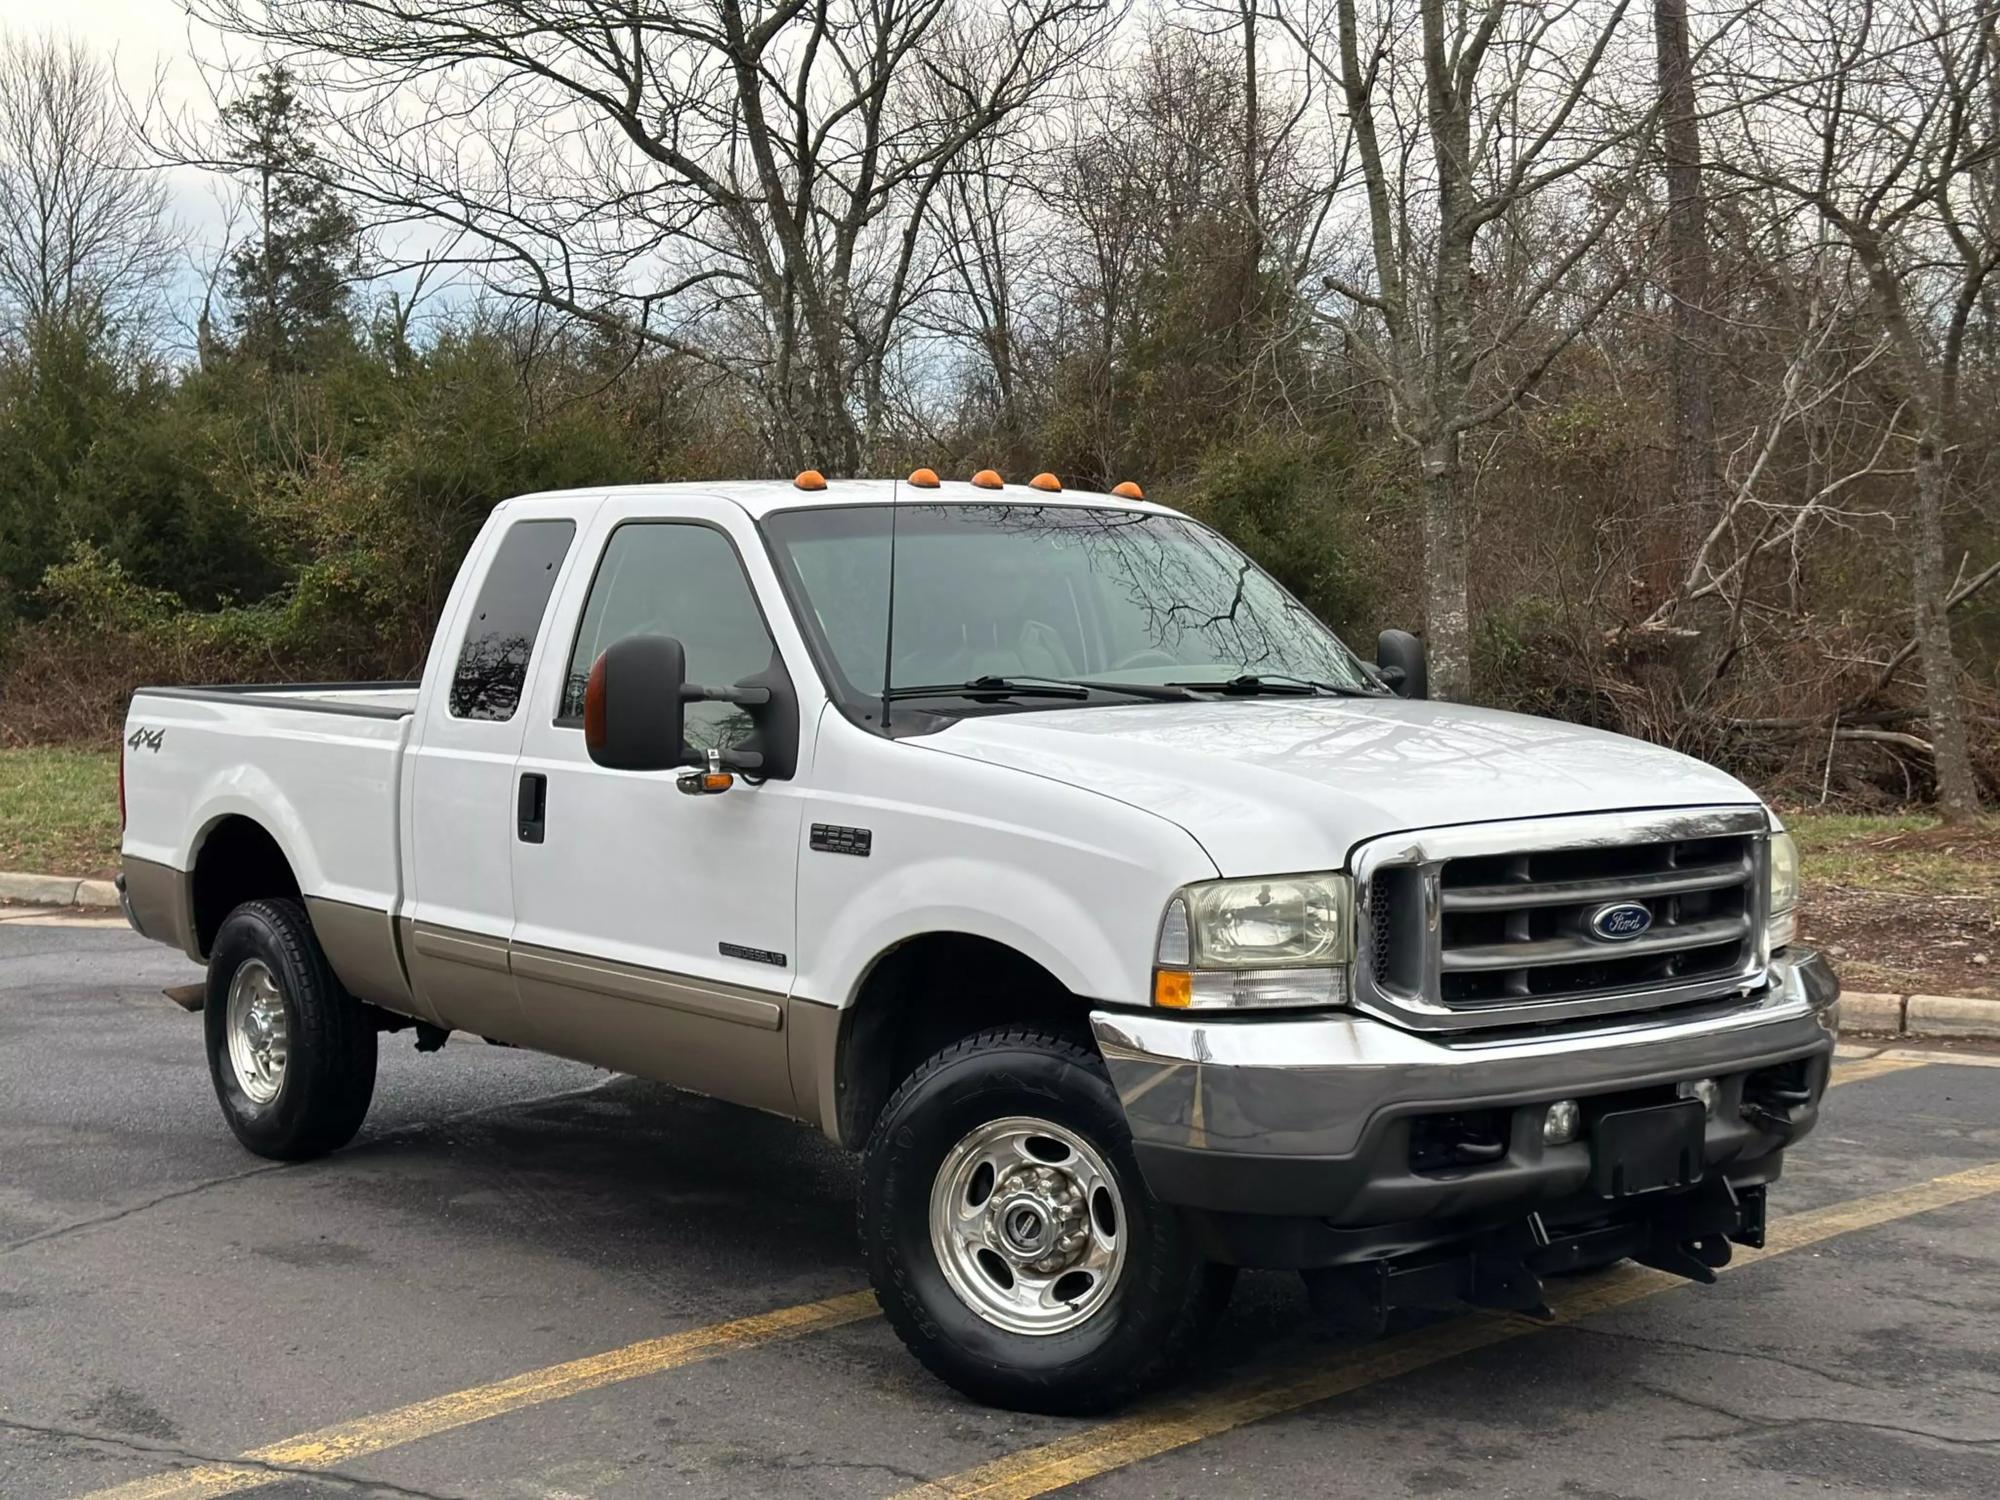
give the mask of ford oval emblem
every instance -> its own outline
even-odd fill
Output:
[[[1589,917],[1589,928],[1594,936],[1604,941],[1619,942],[1630,940],[1643,934],[1652,926],[1653,918],[1648,907],[1638,902],[1619,902],[1600,907]]]

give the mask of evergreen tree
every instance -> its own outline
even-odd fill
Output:
[[[350,342],[349,283],[360,268],[360,230],[354,218],[325,179],[325,169],[311,137],[319,118],[297,92],[292,72],[280,63],[261,71],[253,90],[223,109],[222,120],[232,160],[252,177],[253,232],[229,259],[227,280],[239,352],[279,370],[304,370],[321,365],[331,351]]]

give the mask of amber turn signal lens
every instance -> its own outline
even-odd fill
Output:
[[[1189,1008],[1192,1002],[1192,975],[1185,971],[1160,969],[1154,972],[1153,1001],[1156,1006],[1171,1008]]]
[[[933,469],[926,467],[919,467],[911,472],[906,482],[913,487],[930,489],[940,487],[939,477]]]
[[[726,773],[706,773],[703,778],[703,790],[710,793],[720,793],[729,790],[733,785],[733,774]]]
[[[1049,492],[1060,492],[1062,488],[1060,481],[1053,473],[1043,472],[1034,476],[1029,482],[1030,486],[1038,490]]]
[[[996,470],[988,469],[981,469],[972,476],[971,482],[973,486],[985,489],[999,489],[1003,487],[1003,480]]]
[[[1145,498],[1143,491],[1137,483],[1127,480],[1114,485],[1110,493],[1115,496],[1137,500],[1141,500]]]
[[[794,486],[803,491],[821,491],[827,488],[824,476],[817,469],[806,469],[795,475]]]

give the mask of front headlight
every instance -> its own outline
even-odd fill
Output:
[[[1185,887],[1170,902],[1160,928],[1154,987],[1154,1003],[1171,1008],[1274,1008],[1341,1004],[1347,997],[1347,977],[1353,951],[1353,885],[1349,876],[1330,873],[1216,881]]]
[[[1796,908],[1800,887],[1800,862],[1796,842],[1789,833],[1777,828],[1771,835],[1769,849],[1767,946],[1773,951],[1789,946],[1796,936]]]

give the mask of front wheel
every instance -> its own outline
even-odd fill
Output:
[[[212,1081],[229,1127],[246,1149],[279,1160],[303,1160],[344,1146],[357,1133],[371,1102],[377,1063],[377,1037],[368,1014],[332,973],[301,904],[290,900],[254,900],[239,906],[224,920],[211,951],[204,1014],[205,1041]]]
[[[975,1400],[1028,1411],[1083,1413],[1112,1407],[1180,1368],[1226,1301],[1231,1273],[1199,1258],[1176,1214],[1150,1196],[1137,1167],[1121,1107],[1094,1053],[1077,1043],[1037,1031],[1009,1028],[980,1034],[949,1046],[919,1067],[896,1092],[874,1128],[864,1155],[860,1218],[864,1251],[878,1299],[900,1338],[933,1373]]]

